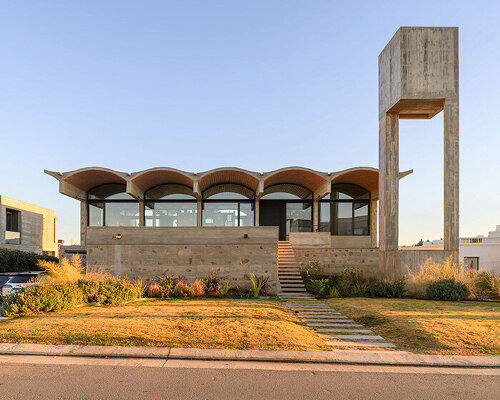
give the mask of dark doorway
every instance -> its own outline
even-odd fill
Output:
[[[279,241],[286,241],[286,201],[272,200],[261,200],[259,206],[259,226],[279,226]]]

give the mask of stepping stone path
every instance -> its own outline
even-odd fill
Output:
[[[383,337],[377,335],[372,331],[368,329],[329,307],[307,293],[294,255],[293,249],[289,242],[279,241],[278,246],[278,275],[280,286],[279,295],[289,308],[293,311],[304,321],[306,325],[314,329],[325,340],[327,345],[335,347],[350,347],[367,348],[371,347],[388,348],[395,348],[395,344],[385,342]]]

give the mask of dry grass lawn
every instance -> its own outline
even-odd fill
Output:
[[[122,345],[242,349],[288,350],[327,350],[324,342],[309,328],[301,324],[298,318],[279,300],[223,299],[197,299],[179,300],[171,300],[139,301],[122,306],[110,307],[87,306],[60,313],[51,313],[0,321],[0,342],[13,342],[62,344]]]
[[[407,299],[342,298],[326,300],[327,304],[333,308],[358,321],[386,339],[394,343],[401,349],[418,353],[441,354],[480,355],[500,355],[500,302],[449,302]]]

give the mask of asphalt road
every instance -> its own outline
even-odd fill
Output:
[[[250,362],[216,362],[204,361],[92,359],[71,357],[7,356],[0,356],[0,399],[219,399],[382,399],[386,400],[429,399],[483,399],[500,399],[500,369],[484,369],[399,367],[297,364]]]

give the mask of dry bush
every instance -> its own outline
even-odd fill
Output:
[[[153,298],[158,298],[162,297],[162,291],[159,285],[157,284],[153,284],[148,287],[148,297]]]
[[[426,297],[426,291],[429,285],[434,282],[444,280],[453,280],[464,284],[469,287],[471,285],[473,277],[463,264],[453,262],[452,255],[443,263],[439,263],[433,262],[431,258],[427,259],[422,265],[411,267],[407,274],[407,287],[408,293],[411,297],[422,298]]]
[[[75,282],[82,278],[82,269],[81,260],[78,255],[73,255],[71,259],[66,258],[62,258],[59,263],[42,260],[39,260],[37,264],[39,267],[47,272],[46,279],[53,282]]]
[[[179,281],[175,286],[173,292],[174,297],[192,297],[194,296],[194,292],[192,288],[181,281]]]
[[[204,296],[205,294],[205,285],[202,280],[196,280],[191,286],[192,291],[193,289],[194,295],[195,296]]]

